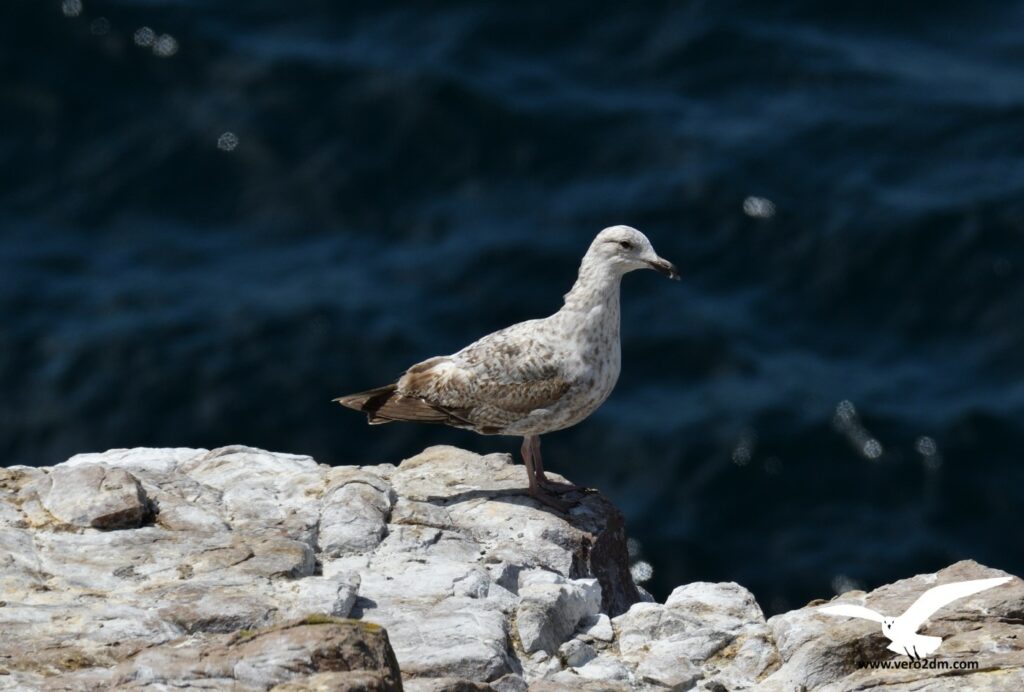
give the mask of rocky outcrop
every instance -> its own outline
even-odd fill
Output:
[[[330,666],[247,662],[256,643],[284,638],[292,655],[301,656],[311,635],[301,627],[279,628],[310,616],[349,617],[384,627],[405,678],[462,679],[522,688],[529,654],[552,656],[581,623],[603,612],[620,613],[641,597],[629,575],[621,516],[600,494],[583,494],[569,518],[545,510],[524,495],[524,472],[506,455],[480,456],[452,448],[432,448],[398,466],[328,467],[303,457],[232,446],[215,450],[123,450],[77,456],[53,468],[16,467],[0,470],[0,657],[0,687],[141,684],[151,679],[170,686],[230,684],[255,689],[333,672]],[[260,633],[244,645],[229,638],[242,632]]]
[[[765,680],[759,689],[781,692],[799,688],[828,690],[838,692],[881,688],[889,690],[956,689],[985,690],[1024,690],[1024,581],[1016,577],[1007,584],[960,600],[938,611],[922,629],[923,634],[944,638],[934,658],[918,665],[885,649],[890,641],[881,635],[879,624],[864,620],[827,617],[816,613],[813,605],[776,616],[767,621],[784,665]],[[879,588],[869,593],[850,591],[836,598],[835,603],[848,602],[867,606],[885,615],[898,616],[929,588],[945,583],[1007,575],[971,561],[963,561],[932,574],[917,575]],[[888,670],[870,667],[881,662],[893,662],[906,667]]]
[[[77,456],[53,468],[0,468],[0,689],[126,689],[190,687],[250,690],[495,690],[760,689],[947,689],[953,680],[974,689],[1024,689],[1024,584],[1018,579],[938,613],[924,631],[945,638],[938,659],[979,662],[976,669],[869,669],[869,662],[894,659],[875,623],[825,617],[809,607],[766,619],[752,595],[736,583],[696,583],[678,587],[663,604],[653,602],[631,582],[622,517],[599,493],[580,492],[569,516],[553,512],[525,496],[526,472],[506,455],[480,456],[450,447],[433,447],[397,466],[328,467],[304,457],[231,446],[215,450],[135,449]],[[930,584],[1002,574],[965,561],[933,575],[922,575],[865,594],[852,592],[839,597],[897,615]]]

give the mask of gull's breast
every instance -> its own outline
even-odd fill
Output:
[[[572,384],[566,393],[557,403],[542,410],[534,411],[509,432],[513,434],[542,434],[571,427],[587,418],[609,397],[617,382],[621,367],[621,353],[617,324],[601,329],[593,328],[579,331],[562,340],[559,350],[562,355],[562,367],[566,377]]]

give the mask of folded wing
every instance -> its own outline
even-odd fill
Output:
[[[558,402],[571,386],[561,367],[564,360],[554,348],[530,336],[529,323],[523,323],[487,336],[453,355],[431,358],[409,368],[395,384],[337,399],[342,405],[366,412],[371,424],[403,420],[439,423],[476,430],[485,433],[497,433],[536,410],[548,407]]]

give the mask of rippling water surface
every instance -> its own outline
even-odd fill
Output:
[[[331,405],[331,397],[388,381],[414,361],[453,350],[495,328],[556,310],[592,234],[615,222],[637,226],[684,272],[681,286],[647,272],[624,280],[623,375],[610,401],[588,422],[544,439],[547,467],[607,492],[624,510],[641,559],[654,566],[648,588],[660,597],[685,580],[734,580],[751,587],[770,613],[853,587],[868,587],[969,557],[1019,573],[1024,571],[1024,540],[1018,529],[1024,492],[1024,318],[1024,3],[891,3],[883,10],[844,3],[683,2],[604,10],[590,3],[418,3],[384,10],[374,3],[156,0],[10,0],[0,11],[0,447],[3,463],[53,464],[76,452],[138,445],[211,446],[238,443],[309,454],[328,464],[396,462],[429,444],[450,443],[481,451],[513,451],[519,441],[424,426],[366,427],[361,417]]]

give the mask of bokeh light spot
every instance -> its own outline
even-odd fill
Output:
[[[775,213],[775,206],[773,202],[765,198],[753,196],[748,196],[743,202],[743,211],[748,217],[765,219],[773,217]]]
[[[925,436],[920,436],[915,443],[915,449],[921,454],[925,456],[931,456],[937,454],[937,446],[935,442],[931,437]]]
[[[753,458],[757,438],[753,432],[744,432],[741,436],[732,452],[732,462],[738,466],[745,466],[749,464]]]
[[[923,463],[926,469],[930,471],[937,470],[942,464],[942,458],[935,440],[928,436],[919,436],[915,442],[915,449],[923,458]]]
[[[174,55],[178,52],[178,42],[174,37],[168,34],[162,34],[155,39],[152,47],[153,53],[159,57],[170,57]]]
[[[650,580],[653,576],[654,571],[652,565],[645,561],[638,561],[631,566],[630,569],[632,577],[635,583],[642,583]]]
[[[133,40],[135,44],[141,47],[152,47],[157,38],[154,30],[146,25],[136,30],[133,36]]]
[[[223,133],[218,137],[217,144],[218,149],[229,152],[234,150],[239,145],[239,138],[232,132],[228,131]]]
[[[81,0],[63,0],[61,7],[62,14],[67,17],[76,17],[80,15],[83,9],[83,6]]]
[[[883,448],[881,444],[877,439],[872,438],[865,441],[863,447],[863,455],[869,459],[875,460],[881,457],[883,452]]]
[[[639,542],[634,538],[627,538],[627,551],[628,555],[631,559],[635,558],[639,555],[641,547]]]

